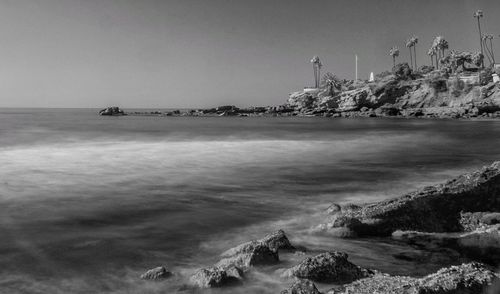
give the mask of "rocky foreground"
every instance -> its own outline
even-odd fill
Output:
[[[326,213],[325,222],[312,229],[313,234],[328,234],[333,238],[352,238],[370,236],[390,238],[408,245],[431,251],[445,248],[455,251],[458,256],[467,256],[480,262],[471,262],[449,266],[423,277],[397,276],[358,266],[350,261],[347,253],[336,251],[325,252],[305,258],[297,264],[282,271],[281,278],[290,284],[289,288],[283,290],[280,294],[316,294],[320,293],[337,294],[364,294],[381,293],[404,294],[449,294],[500,293],[500,273],[495,271],[494,266],[500,265],[500,161],[473,172],[462,175],[443,184],[424,188],[397,198],[376,203],[362,204],[331,205]],[[260,267],[281,264],[280,252],[298,252],[305,249],[299,246],[291,244],[284,231],[279,230],[260,239],[247,242],[223,252],[217,262],[211,266],[199,269],[190,276],[188,288],[198,289],[235,286],[243,284],[252,277],[249,273]],[[167,279],[173,274],[164,267],[158,267],[144,273],[140,278],[148,280],[158,280]],[[331,289],[321,292],[314,283],[331,284]]]

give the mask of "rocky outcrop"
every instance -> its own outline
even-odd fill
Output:
[[[425,232],[459,232],[464,230],[460,221],[462,211],[474,212],[483,211],[500,211],[500,161],[472,173],[462,175],[441,185],[431,186],[415,192],[410,193],[398,198],[362,206],[358,209],[343,210],[329,217],[326,223],[320,225],[316,229],[320,231],[334,231],[341,228],[349,232],[348,237],[359,236],[390,236],[395,230],[409,230]]]
[[[160,266],[147,271],[146,273],[142,274],[140,278],[142,279],[149,280],[158,280],[165,279],[171,276],[173,274],[172,273],[162,266]]]
[[[393,73],[380,77],[375,82],[367,82],[359,81],[332,91],[327,84],[317,89],[308,89],[290,94],[288,105],[295,115],[320,115],[332,117],[385,116],[424,117],[437,118],[500,117],[500,83],[496,82],[482,83],[490,80],[479,77],[492,75],[487,69],[480,73],[462,73],[451,76],[440,71],[426,71],[413,72],[407,64],[399,64],[393,69]],[[369,113],[362,108],[371,109]]]
[[[114,106],[116,107],[108,107],[99,111],[99,115],[108,116],[125,115],[124,111],[120,109],[121,108]]]
[[[495,283],[499,282],[499,275],[495,273],[482,264],[474,262],[442,269],[435,273],[421,278],[415,278],[403,276],[391,276],[383,274],[377,274],[368,278],[358,280],[350,284],[345,285],[337,289],[333,289],[327,292],[330,294],[346,294],[350,293],[363,294],[383,293],[392,294],[464,294],[487,293],[488,290],[494,291]]]
[[[318,282],[333,283],[342,283],[351,282],[355,280],[369,276],[372,272],[372,271],[361,268],[348,261],[348,255],[343,252],[328,252],[312,257],[308,257],[299,264],[287,270],[283,274],[284,277],[293,277],[310,280]]]
[[[305,280],[299,280],[294,282],[294,284],[287,289],[282,291],[281,294],[321,294],[314,284],[312,282]]]

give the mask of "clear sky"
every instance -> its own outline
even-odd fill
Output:
[[[392,62],[387,50],[395,44],[401,48],[400,60],[407,60],[409,55],[403,41],[414,33],[420,38],[417,47],[417,63],[430,63],[426,53],[434,36],[441,34],[449,41],[451,49],[466,50],[479,50],[479,44],[476,21],[471,14],[477,9],[483,9],[485,16],[482,20],[483,32],[495,34],[496,55],[500,58],[500,0],[469,1],[463,0],[244,0],[0,0],[0,107],[101,107],[113,105],[129,108],[205,107],[226,104],[243,106],[280,104],[285,102],[289,93],[313,84],[313,71],[309,61],[313,55],[319,55],[324,65],[323,72],[330,71],[342,77],[354,78],[354,54],[358,53],[360,78],[367,78],[371,71],[378,72],[391,68]]]

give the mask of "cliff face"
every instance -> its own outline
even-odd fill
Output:
[[[404,78],[396,75],[391,75],[374,82],[359,82],[355,85],[351,85],[349,89],[335,92],[324,89],[303,91],[292,93],[288,100],[288,104],[298,115],[305,114],[310,114],[330,116],[348,116],[352,115],[373,116],[401,115],[406,116],[455,116],[474,117],[479,115],[500,117],[500,83],[491,82],[485,85],[481,85],[478,78],[465,76],[444,77],[437,73],[431,73],[417,78],[408,77]]]

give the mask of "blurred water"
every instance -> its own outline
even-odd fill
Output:
[[[311,254],[327,250],[346,250],[357,264],[389,272],[423,275],[453,261],[441,256],[430,256],[421,263],[398,260],[393,254],[410,250],[386,240],[345,240],[309,235],[309,228],[324,217],[323,211],[331,202],[370,201],[396,196],[428,184],[436,183],[498,159],[500,121],[448,121],[388,119],[261,118],[201,117],[98,117],[95,110],[0,109],[0,293],[171,293],[183,288],[184,277],[197,268],[216,262],[219,253],[238,243],[262,236],[275,229],[284,228],[294,242],[307,246]],[[283,268],[301,260],[303,256],[283,253],[281,264],[254,272],[245,285],[236,289],[208,291],[214,293],[276,293],[289,283],[278,277]],[[143,270],[164,264],[178,274],[164,283],[147,283],[137,279]]]

